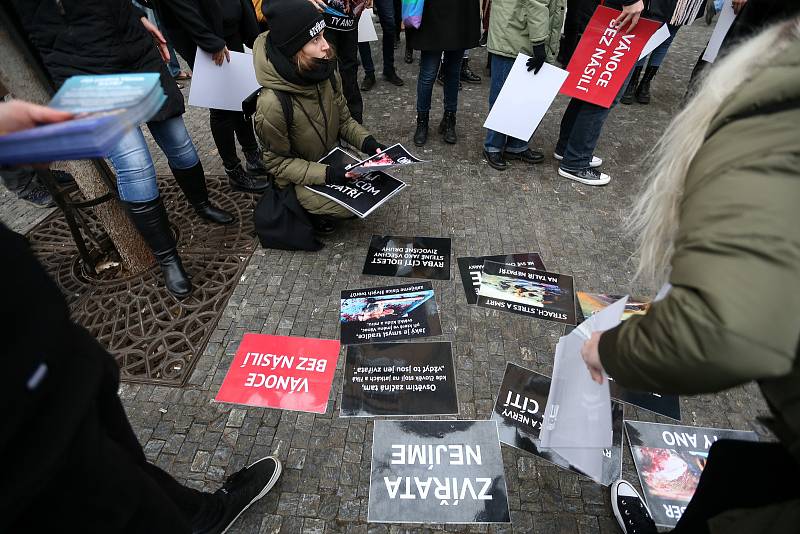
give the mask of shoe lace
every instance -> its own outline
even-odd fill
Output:
[[[622,518],[626,526],[626,530],[628,534],[648,534],[657,532],[655,523],[648,512],[641,499],[634,497],[619,497],[619,507]]]

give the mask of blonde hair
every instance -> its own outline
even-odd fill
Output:
[[[314,58],[308,55],[301,49],[296,53],[292,59],[295,64],[298,73],[303,73],[312,70],[314,66]],[[326,59],[331,60],[336,58],[334,47],[329,42],[329,48],[326,54]]]
[[[681,203],[688,169],[705,140],[709,126],[724,102],[777,56],[793,41],[800,37],[800,17],[770,27],[737,47],[729,55],[719,59],[709,71],[686,106],[672,121],[647,158],[646,165],[651,170],[646,174],[644,191],[634,205],[626,224],[627,231],[638,239],[636,253],[639,263],[635,278],[661,285],[667,279],[674,250],[674,242],[678,228]]]

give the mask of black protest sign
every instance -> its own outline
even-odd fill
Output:
[[[414,156],[404,148],[402,144],[398,143],[387,148],[378,154],[373,155],[366,159],[354,164],[349,167],[349,171],[359,174],[363,174],[375,170],[387,170],[394,167],[400,167],[424,162]]]
[[[545,271],[545,266],[538,253],[519,253],[521,254],[497,255],[473,257],[465,257],[457,258],[457,261],[466,297],[469,304],[475,304],[477,301],[478,290],[480,285],[480,277],[485,261],[493,261],[509,267],[521,267]]]
[[[386,236],[373,235],[369,247],[364,267],[363,274],[431,279],[450,280],[450,266],[451,242],[449,238]]]
[[[612,377],[608,377],[611,397],[618,400],[673,419],[681,421],[681,414],[679,396],[675,395],[630,390],[616,383]],[[586,319],[582,308],[587,308],[581,300],[582,306],[577,309],[577,324],[581,323]],[[630,317],[639,313],[632,311],[626,305],[626,312],[622,316],[623,321]],[[564,335],[568,335],[575,327],[567,325],[564,331]],[[635,298],[633,306],[637,306],[647,301]],[[611,296],[608,300],[610,304],[622,297],[615,298]],[[581,292],[577,292],[580,298]],[[595,309],[594,313],[600,310]]]
[[[435,415],[458,414],[458,406],[453,358],[450,342],[420,342],[416,343],[381,343],[350,346],[347,351],[340,417],[348,417]]]
[[[538,437],[548,397],[551,382],[550,378],[509,362],[497,397],[491,418],[497,422],[500,441],[508,445],[531,453],[570,471],[584,475],[582,471],[551,449],[540,450]],[[612,447],[598,452],[602,462],[602,476],[600,483],[606,486],[621,478],[622,462],[623,409],[622,403],[612,402]]]
[[[657,526],[666,527],[674,527],[682,515],[696,488],[705,465],[710,447],[719,439],[730,439],[752,441],[759,441],[755,432],[630,421],[626,421],[626,432],[645,498]],[[741,462],[746,462],[748,458],[742,458]]]
[[[377,420],[374,425],[368,515],[368,522],[420,523],[509,523],[508,493],[495,421],[403,421]]]
[[[341,292],[340,322],[341,326],[341,343],[345,345],[382,341],[390,341],[440,335],[442,331],[438,310],[434,297],[434,292],[430,282],[418,283],[386,287],[349,290]]]
[[[351,179],[344,185],[327,184],[304,186],[308,189],[331,200],[344,207],[363,219],[408,185],[403,182],[381,171],[373,171]],[[359,161],[337,147],[319,162],[321,163],[339,166],[345,166]]]
[[[501,310],[537,318],[574,325],[576,318],[573,284],[573,277],[566,275],[517,267],[508,267],[496,262],[486,261],[481,276],[477,304],[483,307]]]

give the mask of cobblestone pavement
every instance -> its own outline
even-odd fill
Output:
[[[366,220],[349,222],[316,253],[256,250],[187,386],[181,389],[125,383],[119,391],[148,458],[194,488],[214,491],[228,474],[269,453],[284,461],[285,473],[275,489],[243,516],[231,532],[375,533],[416,531],[573,533],[617,532],[606,488],[504,445],[503,452],[513,524],[488,526],[367,524],[366,519],[373,422],[365,419],[338,419],[343,357],[337,371],[327,413],[320,415],[219,404],[212,402],[244,332],[328,338],[337,338],[339,294],[342,289],[388,285],[399,281],[360,275],[371,233],[452,237],[453,256],[539,251],[549,270],[574,275],[577,289],[651,295],[654,288],[631,286],[632,265],[628,259],[634,244],[620,231],[620,223],[642,180],[642,158],[680,106],[688,75],[711,31],[704,26],[682,29],[654,83],[652,105],[619,106],[609,117],[597,151],[613,181],[606,187],[594,189],[558,177],[551,156],[566,98],[559,97],[532,140],[532,146],[548,155],[544,164],[532,167],[516,163],[508,172],[495,172],[482,160],[481,151],[488,85],[465,85],[460,97],[458,118],[459,144],[449,147],[434,134],[425,149],[413,151],[432,163],[398,174],[412,186]],[[562,326],[467,305],[454,260],[450,281],[432,281],[442,316],[443,339],[453,341],[461,419],[488,419],[507,360],[549,375]],[[397,50],[398,69],[407,84],[399,89],[381,81],[366,96],[366,124],[384,144],[399,141],[410,147],[415,115],[415,84],[417,64],[406,66]],[[684,424],[750,429],[756,414],[767,410],[754,385],[713,395],[681,399]],[[185,118],[209,174],[223,173],[209,130],[207,110],[189,108]],[[3,193],[0,217],[23,232],[47,212],[24,206]],[[626,405],[626,418],[665,422],[669,420]],[[473,50],[472,67],[482,75],[486,49]],[[441,90],[437,85],[431,119],[436,125],[441,115]],[[631,481],[636,479],[629,450],[624,446],[624,473]],[[156,162],[160,174],[169,173],[162,156]],[[372,46],[377,61],[380,49]]]

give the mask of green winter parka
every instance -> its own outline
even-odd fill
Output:
[[[288,82],[280,76],[267,56],[265,44],[268,32],[264,32],[256,39],[253,49],[253,59],[257,81],[264,88],[258,98],[254,119],[255,131],[265,148],[264,160],[268,170],[275,178],[275,184],[281,188],[293,186],[300,204],[311,214],[344,218],[353,216],[351,212],[330,200],[301,186],[324,184],[327,166],[317,162],[338,144],[340,138],[356,147],[361,147],[370,133],[351,117],[341,90],[335,90],[330,79],[314,85],[299,85]],[[287,126],[280,102],[272,89],[282,90],[291,95],[293,107],[293,124]],[[338,88],[342,84],[336,73]]]
[[[546,62],[554,64],[559,48],[560,38],[565,12],[565,0],[492,0],[487,47],[490,53],[515,59],[520,52],[532,56],[532,44],[544,43],[547,55]]]
[[[703,394],[757,381],[773,415],[772,430],[794,459],[800,463],[800,223],[797,215],[800,198],[800,43],[796,42],[734,92],[721,107],[687,173],[670,279],[673,288],[666,298],[654,304],[645,316],[633,317],[600,337],[599,353],[604,368],[620,385],[637,390],[676,394]],[[710,531],[716,534],[796,533],[800,527],[800,500],[790,500],[759,508],[736,509],[723,512],[709,521]]]

